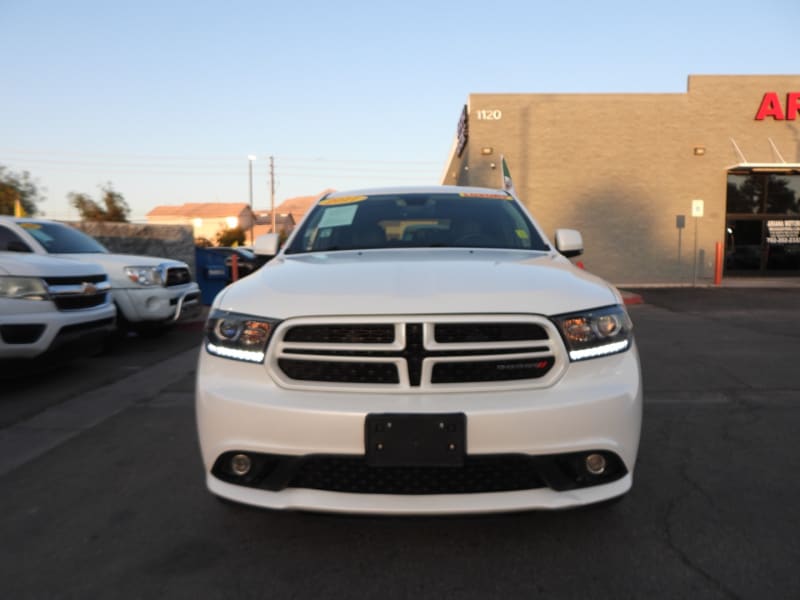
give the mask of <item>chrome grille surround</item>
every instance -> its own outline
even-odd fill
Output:
[[[429,393],[463,391],[481,391],[546,388],[552,386],[562,375],[569,362],[562,340],[556,328],[547,318],[537,315],[515,314],[459,314],[455,315],[391,315],[352,317],[347,316],[294,318],[282,321],[272,336],[265,362],[266,368],[278,385],[288,389],[391,393]],[[500,331],[509,330],[508,325],[518,325],[523,329],[536,332],[527,339],[451,342],[436,342],[436,325],[459,325],[468,327],[472,324],[494,325],[501,324]],[[355,329],[391,325],[395,335],[382,336],[380,343],[365,343],[354,335],[355,342],[346,343],[316,342],[303,335],[303,341],[291,341],[293,328],[323,331],[327,326],[338,331],[351,326]],[[461,366],[471,369],[469,363],[476,363],[484,371],[497,371],[489,381],[450,381],[434,384],[436,365],[458,375]],[[539,370],[529,368],[530,377],[520,376],[518,364],[543,365]],[[306,370],[302,366],[313,362],[320,364]],[[384,375],[396,369],[396,377]],[[341,378],[335,378],[340,363]]]
[[[47,278],[46,280],[50,297],[59,311],[71,311],[82,310],[108,304],[110,299],[111,286],[106,275],[99,276]]]

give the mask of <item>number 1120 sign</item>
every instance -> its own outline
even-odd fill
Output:
[[[476,111],[476,118],[479,120],[497,121],[502,119],[502,111],[498,109],[482,109]]]

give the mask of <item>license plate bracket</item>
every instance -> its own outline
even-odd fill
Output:
[[[393,413],[369,413],[365,421],[365,455],[368,466],[463,466],[466,451],[466,415],[461,413],[421,414]]]

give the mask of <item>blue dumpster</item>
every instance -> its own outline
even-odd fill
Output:
[[[197,247],[196,252],[197,281],[201,291],[202,304],[211,305],[215,297],[229,282],[229,274],[225,262],[226,256],[203,248]]]

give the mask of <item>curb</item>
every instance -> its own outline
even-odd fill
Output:
[[[645,302],[642,296],[639,294],[623,290],[620,290],[625,305],[631,305],[644,304]]]

